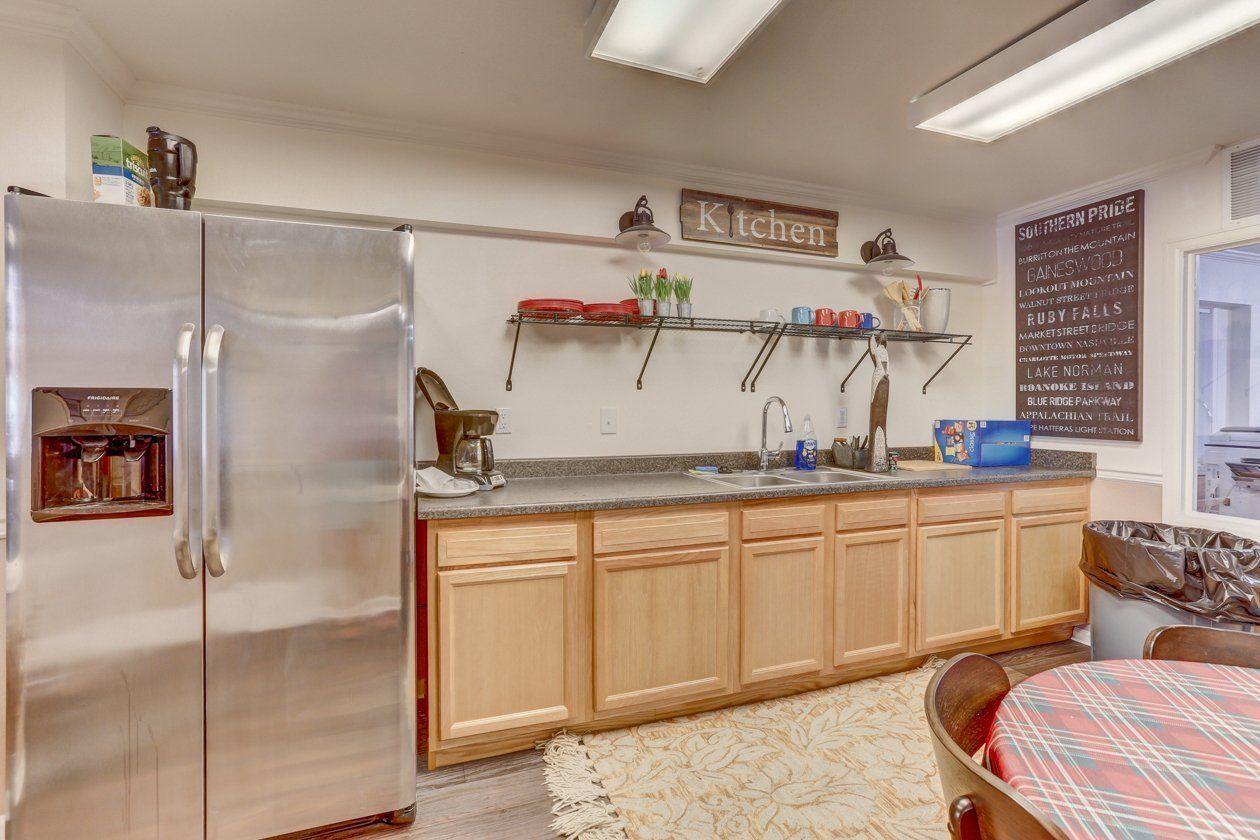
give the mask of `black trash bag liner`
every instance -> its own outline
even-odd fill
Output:
[[[1091,521],[1085,527],[1080,568],[1094,583],[1120,596],[1144,599],[1157,602],[1211,619],[1260,624],[1260,543],[1227,532],[1134,521]]]

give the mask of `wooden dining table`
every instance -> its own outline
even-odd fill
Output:
[[[999,705],[984,753],[985,764],[1076,840],[1087,838],[1161,840],[1180,838],[1260,839],[1260,670],[1199,663],[1152,660],[1107,660],[1063,666],[1036,675],[1014,687]]]

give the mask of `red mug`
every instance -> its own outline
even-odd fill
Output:
[[[858,328],[861,323],[861,318],[860,313],[855,310],[843,310],[838,313],[838,326],[842,328]]]
[[[819,308],[814,310],[814,321],[815,325],[824,326],[834,326],[836,323],[836,315],[835,311],[828,308]]]

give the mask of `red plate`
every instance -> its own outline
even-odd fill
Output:
[[[581,312],[584,305],[582,301],[574,299],[553,299],[542,298],[538,299],[529,299],[518,301],[518,311],[563,312]]]
[[[624,303],[596,303],[584,305],[583,316],[586,320],[615,321],[622,320],[627,316],[635,316],[638,312],[637,305],[631,306]]]
[[[654,319],[651,317],[646,317],[639,315],[638,300],[633,298],[623,300],[619,303],[630,307],[633,316],[631,320],[635,323],[648,323]]]

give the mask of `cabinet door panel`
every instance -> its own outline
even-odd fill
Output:
[[[1013,632],[1020,632],[1057,624],[1085,621],[1087,613],[1087,591],[1085,578],[1079,569],[1083,526],[1088,517],[1080,512],[1037,516],[1014,517],[1011,537],[1012,581],[1011,607]]]
[[[595,708],[600,711],[668,701],[724,691],[729,687],[728,624],[729,551],[723,548],[599,558],[595,562],[594,612],[595,626]]]
[[[929,652],[969,642],[999,638],[1004,634],[1005,576],[1005,525],[1002,519],[946,525],[927,526],[919,528],[916,559],[917,585],[916,652]]]
[[[568,722],[578,713],[576,694],[582,670],[577,663],[578,602],[575,561],[438,572],[440,737],[444,740],[527,726]]]
[[[909,576],[910,539],[908,529],[897,529],[836,537],[833,578],[834,628],[832,663],[835,667],[869,660],[903,657],[909,655]]]
[[[742,551],[740,573],[741,607],[741,683],[746,684],[785,677],[819,672],[823,668],[825,621],[825,563],[823,538],[809,538],[745,545]]]

